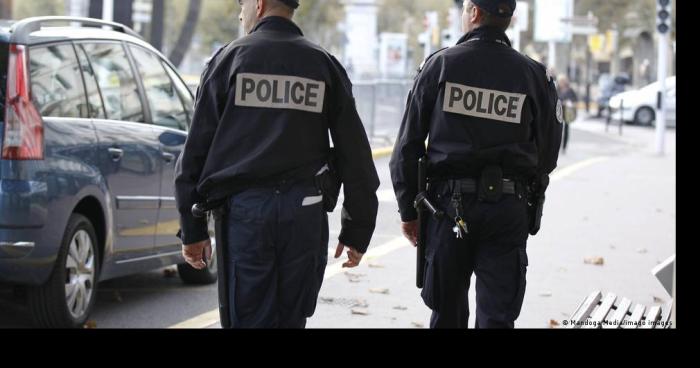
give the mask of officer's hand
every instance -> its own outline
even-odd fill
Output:
[[[341,243],[339,243],[336,250],[335,257],[336,259],[340,257],[345,247],[349,249],[347,253],[349,260],[342,265],[343,268],[352,268],[356,267],[360,264],[362,257],[363,259],[364,254],[359,252],[353,248],[345,245]]]
[[[198,270],[201,270],[207,267],[207,262],[211,259],[212,255],[212,250],[211,241],[212,240],[208,239],[201,242],[193,244],[187,245],[183,245],[183,255],[187,263],[194,268]]]
[[[401,226],[404,235],[411,243],[414,247],[417,246],[418,238],[418,232],[419,222],[417,220],[409,222],[403,222]]]

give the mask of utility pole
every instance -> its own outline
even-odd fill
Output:
[[[658,76],[660,89],[658,93],[657,106],[659,114],[656,118],[656,143],[657,153],[662,156],[665,154],[665,136],[667,109],[666,102],[666,80],[668,72],[668,64],[670,40],[672,5],[670,0],[657,0],[657,29],[659,38],[658,49]]]

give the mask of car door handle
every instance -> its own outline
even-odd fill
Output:
[[[175,159],[175,155],[168,153],[163,153],[162,156],[165,162],[168,163],[172,163]]]
[[[124,154],[124,152],[122,149],[116,148],[109,148],[108,151],[112,160],[112,161],[117,162],[121,160]]]

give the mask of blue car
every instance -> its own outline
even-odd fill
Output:
[[[25,288],[29,307],[37,327],[83,327],[95,302],[98,282],[176,264],[185,283],[207,284],[216,282],[216,263],[212,263],[208,269],[198,271],[185,264],[181,254],[181,242],[176,236],[180,218],[175,205],[173,182],[176,162],[185,142],[193,108],[193,96],[171,63],[131,29],[119,24],[84,18],[42,17],[26,19],[0,28],[0,173],[0,283]]]

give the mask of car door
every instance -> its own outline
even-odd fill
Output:
[[[193,106],[192,96],[174,71],[153,52],[137,45],[130,45],[129,49],[142,79],[146,97],[150,110],[153,127],[157,134],[163,159],[163,167],[160,186],[160,208],[156,227],[155,248],[157,254],[163,255],[180,252],[181,241],[176,236],[179,226],[179,214],[175,205],[174,188],[175,164],[184,146],[187,136],[187,128]]]
[[[153,253],[155,232],[158,212],[162,163],[159,138],[151,125],[146,123],[146,113],[143,99],[133,70],[123,44],[119,42],[86,42],[77,44],[81,57],[90,64],[100,90],[105,109],[103,117],[97,117],[93,119],[99,143],[98,150],[102,173],[106,180],[109,191],[114,218],[114,249],[107,249],[107,253],[112,253],[117,264],[134,263],[148,259]]]

